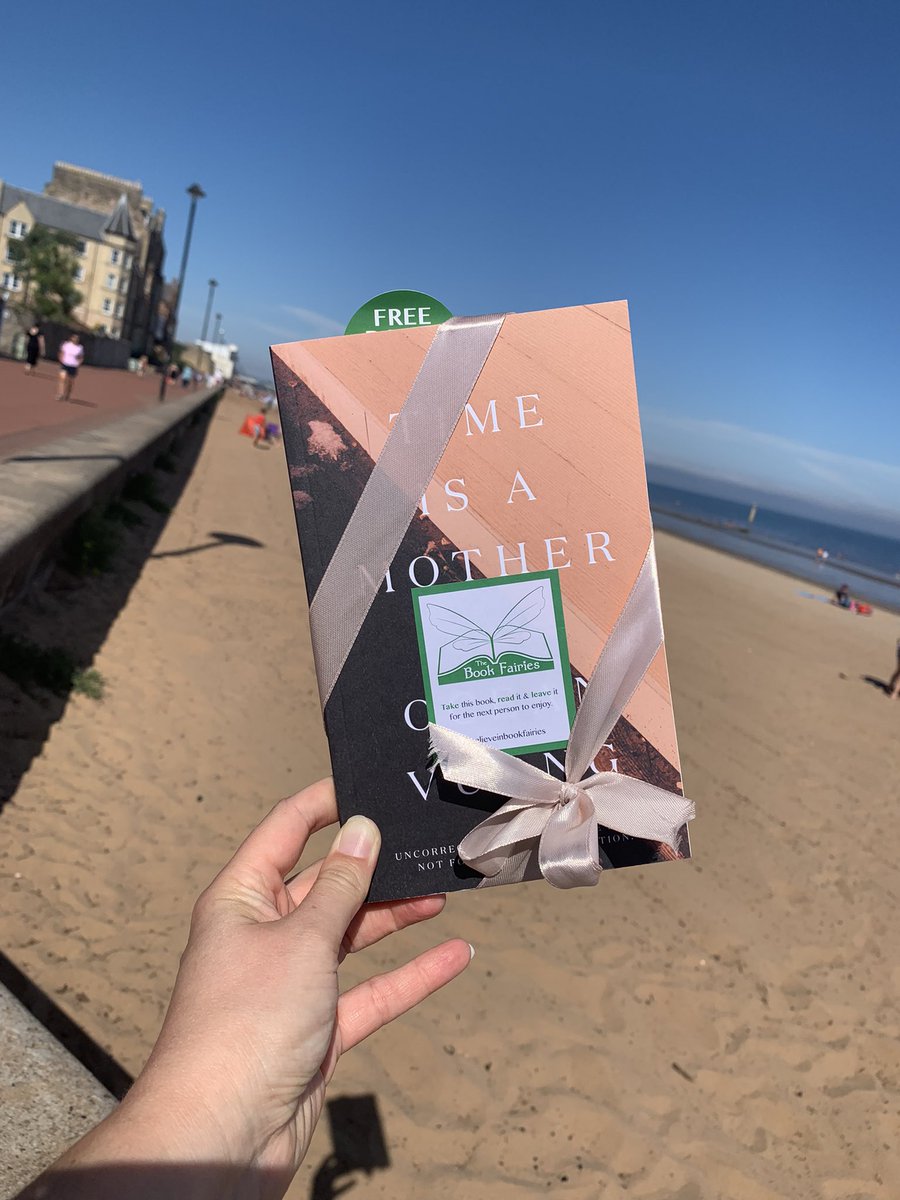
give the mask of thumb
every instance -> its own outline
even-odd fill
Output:
[[[328,854],[323,861],[317,877],[295,914],[306,928],[322,937],[337,956],[348,927],[365,900],[371,881],[381,844],[380,832],[372,821],[362,815],[353,815],[340,829]]]

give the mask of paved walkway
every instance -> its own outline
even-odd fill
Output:
[[[87,367],[81,368],[68,403],[56,400],[58,375],[55,362],[42,361],[31,376],[25,373],[23,364],[9,359],[0,359],[0,461],[53,438],[93,428],[115,417],[158,403],[159,377],[153,372],[141,377],[129,371]],[[173,397],[184,394],[180,384],[169,385],[168,394]]]

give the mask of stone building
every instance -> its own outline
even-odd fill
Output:
[[[56,162],[51,180],[40,194],[0,181],[0,287],[14,300],[23,300],[24,282],[15,275],[9,252],[10,241],[23,238],[36,224],[69,234],[76,239],[75,283],[83,298],[73,315],[84,327],[128,342],[135,356],[151,351],[163,285],[165,211],[154,208],[152,199],[144,195],[142,185],[84,168]]]
[[[194,344],[199,350],[209,356],[212,362],[214,370],[218,370],[226,381],[230,381],[235,375],[239,351],[239,346],[235,344],[216,343],[198,340]]]

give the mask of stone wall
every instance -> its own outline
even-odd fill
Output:
[[[128,341],[85,332],[77,330],[85,350],[84,365],[122,369],[127,368],[130,355],[130,345]],[[24,360],[25,352],[26,332],[32,323],[32,318],[8,307],[0,332],[0,353]],[[56,361],[59,348],[76,326],[64,323],[39,321],[45,342],[45,358]]]
[[[121,194],[125,194],[133,214],[145,211],[149,213],[153,202],[143,195],[143,188],[139,182],[121,179],[88,169],[61,163],[54,163],[52,179],[45,185],[44,192],[49,196],[106,213],[112,212]]]

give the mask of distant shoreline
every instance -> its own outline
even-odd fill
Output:
[[[814,552],[753,535],[746,526],[728,525],[708,518],[689,516],[666,507],[650,504],[654,529],[728,554],[820,588],[832,594],[841,583],[849,583],[854,597],[893,613],[900,613],[900,581],[863,566],[832,558],[822,560],[815,557]]]

